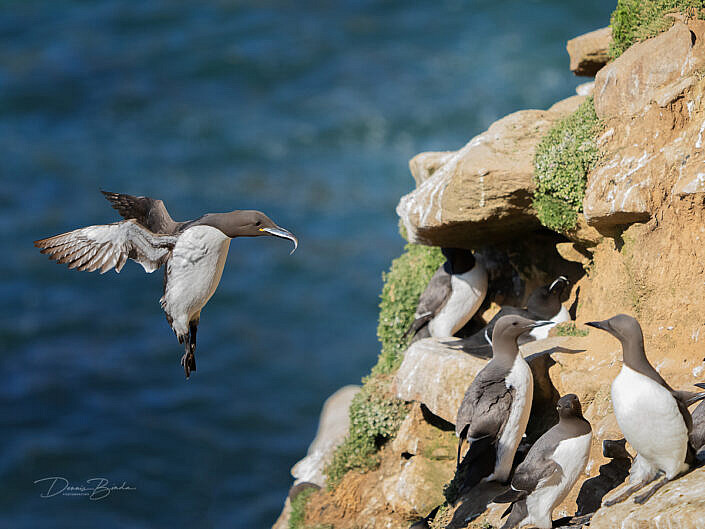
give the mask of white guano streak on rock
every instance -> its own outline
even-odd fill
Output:
[[[705,130],[705,120],[704,120],[700,127],[696,143],[695,144],[695,148],[699,149],[700,148],[702,147],[702,137],[703,133]]]
[[[462,148],[454,153],[442,166],[436,170],[432,176],[425,181],[414,191],[402,197],[397,208],[398,216],[410,218],[412,214],[418,219],[418,227],[426,224],[435,205],[436,209],[435,220],[440,223],[442,219],[442,205],[443,195],[461,158],[472,148],[482,143],[485,139],[484,135],[479,135]]]

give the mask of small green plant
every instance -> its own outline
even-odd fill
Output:
[[[674,21],[673,17],[665,16],[670,13],[680,13],[689,18],[705,18],[705,1],[701,0],[618,0],[617,6],[611,16],[612,41],[610,45],[609,53],[612,58],[616,58],[632,45],[636,43],[652,37],[670,28]]]
[[[365,379],[363,387],[353,399],[349,410],[350,426],[347,437],[335,451],[331,461],[324,470],[329,488],[334,488],[349,470],[358,470],[364,472],[376,468],[379,463],[378,450],[386,442],[395,436],[409,408],[404,402],[390,396],[390,382],[387,376],[370,376]]]
[[[377,332],[382,348],[377,365],[373,369],[373,373],[381,374],[393,372],[399,366],[401,355],[411,339],[403,337],[412,322],[419,298],[435,271],[445,260],[439,248],[411,244],[407,244],[404,253],[392,262],[389,272],[383,274],[384,287],[381,294],[379,324]]]
[[[549,130],[536,148],[534,163],[536,188],[534,192],[533,206],[541,223],[552,230],[563,233],[572,229],[577,225],[578,213],[582,211],[582,202],[584,197],[587,175],[599,158],[599,154],[596,142],[597,136],[601,129],[601,123],[595,112],[593,98],[588,96],[575,112],[560,121]]]
[[[307,488],[294,497],[294,498],[291,502],[291,512],[288,525],[289,529],[304,529],[305,513],[306,506],[308,503],[312,495],[317,490],[314,488]]]
[[[556,336],[574,336],[583,337],[588,335],[589,331],[586,329],[578,329],[574,322],[566,322],[560,324],[556,326]]]

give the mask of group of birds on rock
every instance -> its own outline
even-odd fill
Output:
[[[294,243],[294,251],[298,245],[298,240],[291,232],[277,225],[264,213],[254,210],[237,210],[226,213],[208,213],[192,221],[175,222],[161,200],[102,191],[106,198],[125,220],[111,224],[89,226],[37,241],[33,244],[52,259],[82,271],[100,270],[101,275],[113,268],[119,273],[128,259],[137,261],[148,274],[165,265],[164,292],[160,304],[178,340],[186,348],[181,360],[187,380],[196,367],[195,358],[196,337],[201,311],[214,293],[221,279],[231,239],[239,237],[274,236],[289,239]]]
[[[491,469],[482,480],[510,484],[512,488],[495,498],[493,502],[511,504],[503,516],[509,516],[501,529],[530,525],[542,529],[552,528],[552,511],[563,501],[586,468],[592,440],[592,425],[583,417],[580,401],[575,394],[562,395],[557,404],[559,422],[543,434],[531,447],[522,462],[513,470],[515,455],[526,430],[531,410],[533,391],[532,371],[519,350],[519,345],[529,340],[545,338],[551,324],[570,319],[559,300],[569,281],[561,276],[549,285],[539,288],[531,295],[527,309],[504,309],[476,337],[491,343],[492,357],[468,387],[458,411],[455,426],[458,439],[457,467],[483,466]],[[703,444],[693,438],[693,420],[688,407],[705,398],[705,392],[679,391],[670,387],[649,362],[645,354],[642,330],[637,320],[621,313],[607,320],[591,322],[586,324],[609,333],[621,342],[623,354],[622,370],[612,383],[611,395],[615,416],[624,437],[637,454],[630,471],[628,484],[615,490],[602,503],[607,506],[623,501],[638,490],[647,489],[633,498],[636,503],[644,503],[663,485],[687,471],[694,464],[696,451]],[[446,263],[435,275],[421,299],[412,330],[418,335],[425,324],[432,337],[436,328],[457,329],[460,321],[466,322],[474,315],[443,310],[456,295],[453,291],[455,265]],[[487,272],[483,272],[473,291],[486,290]],[[702,410],[698,419],[705,423],[705,402],[695,412]],[[458,250],[443,253],[450,259],[458,260]],[[428,289],[444,290],[444,296],[432,295]],[[464,305],[480,307],[476,298]],[[442,325],[432,326],[435,318],[443,318]],[[475,259],[475,268],[483,265],[479,259]],[[464,268],[462,273],[466,278],[471,270]],[[464,456],[462,450],[465,442],[469,444]],[[464,256],[463,263],[473,262]],[[704,389],[705,384],[693,384]]]

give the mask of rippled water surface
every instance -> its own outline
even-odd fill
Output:
[[[381,273],[402,249],[394,208],[399,197],[413,187],[406,161],[418,151],[456,149],[502,115],[523,108],[545,108],[581,83],[568,72],[565,39],[606,24],[614,1],[332,2],[33,1],[4,2],[0,11],[0,233],[4,249],[0,265],[0,368],[4,379],[0,387],[0,527],[16,528],[267,528],[275,521],[290,483],[289,470],[311,441],[323,399],[343,384],[356,383],[375,361],[378,348],[375,332]],[[179,362],[182,352],[160,311],[161,274],[146,275],[132,262],[119,275],[79,273],[51,263],[31,246],[33,240],[85,225],[112,222],[117,217],[98,192],[100,188],[163,198],[175,219],[189,219],[208,211],[257,208],[300,236],[300,249],[291,257],[289,242],[265,238],[234,240],[219,290],[203,311],[199,335],[198,372],[186,383]],[[98,476],[133,488],[94,502],[83,496],[39,497],[48,488],[45,477],[64,477],[74,486]]]

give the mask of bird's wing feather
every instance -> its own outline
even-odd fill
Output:
[[[139,196],[135,196],[111,192],[101,191],[106,198],[125,220],[135,219],[140,225],[157,234],[175,234],[181,224],[174,221],[168,212],[162,200],[153,199],[149,197]]]
[[[485,370],[481,371],[467,390],[458,412],[456,423],[456,430],[458,434],[467,426],[467,439],[489,437],[496,439],[500,436],[510,410],[515,391],[513,387],[507,387],[503,376],[497,376],[487,364]]]
[[[447,301],[450,296],[452,288],[451,285],[451,275],[446,269],[445,263],[435,272],[424,291],[420,297],[416,313],[419,314],[431,313],[435,316],[440,311]]]
[[[142,227],[134,219],[111,224],[90,226],[37,241],[33,244],[51,259],[82,271],[93,271],[100,269],[101,274],[113,268],[119,273],[128,258],[138,262],[149,273],[159,268],[168,258],[176,242],[176,236],[155,234]]]
[[[552,436],[550,431],[543,436],[533,445],[524,461],[518,466],[512,479],[512,488],[527,495],[534,491],[540,482],[548,478],[557,473],[562,476],[563,471],[559,464],[551,457],[559,443],[559,440]]]

